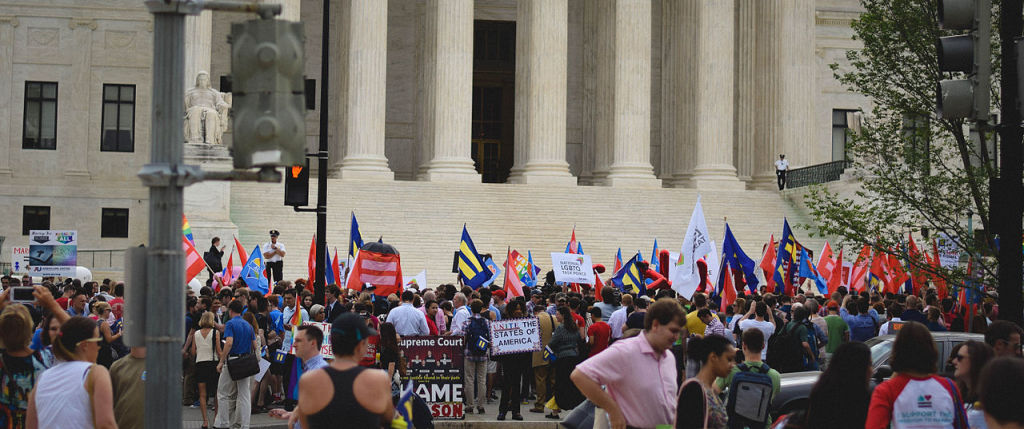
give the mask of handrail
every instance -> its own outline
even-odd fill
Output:
[[[839,180],[846,168],[852,166],[852,161],[842,160],[798,168],[790,170],[787,174],[786,187],[793,188],[835,181]]]

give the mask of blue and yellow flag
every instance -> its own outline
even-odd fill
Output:
[[[492,273],[481,259],[464,224],[458,255],[459,254],[458,270],[460,275],[465,279],[465,284],[475,289],[487,282],[492,277]]]
[[[792,265],[796,262],[797,250],[797,243],[787,220],[784,220],[784,227],[782,236],[780,240],[773,277],[776,285],[783,288],[781,292],[788,295],[792,295],[793,286],[792,281]]]
[[[409,380],[408,384],[402,392],[399,400],[395,408],[402,420],[403,418],[406,428],[415,428],[414,423],[413,403],[414,397],[413,381]],[[397,427],[393,423],[392,428]]]
[[[249,259],[242,268],[239,275],[250,289],[266,295],[269,290],[269,285],[268,280],[264,274],[265,268],[261,250],[258,244],[255,249],[249,254]]]
[[[759,282],[755,274],[756,264],[740,247],[728,224],[726,222],[726,231],[722,246],[722,261],[733,269],[738,269],[743,272],[744,280],[748,289],[752,293],[756,293]],[[719,277],[717,286],[720,290],[722,288],[724,279]],[[720,274],[725,271],[720,271]]]
[[[637,252],[615,275],[611,280],[618,288],[624,292],[631,293],[642,294],[646,293],[646,286],[643,280],[645,276],[640,271],[638,263],[642,260],[641,252]]]
[[[350,237],[348,249],[348,256],[355,256],[356,252],[364,245],[359,228],[359,226],[353,212],[351,216]]]

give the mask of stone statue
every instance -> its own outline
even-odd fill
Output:
[[[184,103],[185,111],[184,132],[186,143],[209,144],[222,144],[222,135],[226,131],[228,123],[228,113],[231,107],[231,93],[223,93],[211,88],[209,74],[203,70],[196,75],[195,87],[186,91]]]

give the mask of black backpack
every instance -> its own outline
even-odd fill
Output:
[[[731,384],[729,388],[727,409],[729,428],[755,428],[760,429],[766,426],[770,418],[769,413],[773,392],[773,382],[768,373],[771,368],[766,364],[762,364],[758,367],[752,367],[744,363],[737,366],[739,371],[733,375]]]
[[[490,342],[488,339],[489,330],[486,321],[481,317],[472,317],[466,329],[466,340],[467,348],[472,356],[486,356]]]
[[[794,325],[791,327],[788,326],[779,331],[770,338],[768,344],[768,349],[766,355],[766,362],[780,373],[798,372],[804,370],[803,359],[803,350],[802,343],[804,339],[797,336],[794,331],[798,325]]]

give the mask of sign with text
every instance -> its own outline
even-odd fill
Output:
[[[959,265],[960,255],[960,249],[956,242],[954,242],[950,236],[944,233],[939,233],[936,241],[938,249],[940,263],[943,268],[955,267]]]
[[[403,385],[412,379],[414,386],[414,392],[426,402],[435,419],[460,419],[464,417],[463,400],[464,336],[409,336],[404,338],[398,343],[407,364],[407,374],[402,380]]]
[[[323,343],[321,347],[321,357],[325,359],[334,359],[333,351],[330,340],[331,324],[319,322],[303,322],[302,325],[313,325],[320,329],[323,333]],[[292,344],[289,353],[294,355],[295,351],[294,344]]]
[[[31,274],[35,276],[53,276],[70,277],[75,275],[77,263],[77,231],[71,230],[31,230],[29,236],[29,269]]]
[[[587,255],[560,253],[555,252],[551,253],[552,265],[556,281],[565,283],[592,284],[594,279],[591,257]]]
[[[490,328],[492,355],[503,355],[508,354],[540,351],[543,347],[540,338],[538,319],[531,317],[529,318],[507,319],[491,321]]]
[[[16,246],[12,248],[12,259],[11,263],[12,273],[21,274],[29,273],[30,248],[27,246]]]

